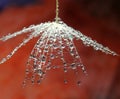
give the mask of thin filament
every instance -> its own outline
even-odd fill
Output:
[[[59,16],[58,18],[59,14],[59,4],[58,0],[56,0],[56,16],[55,20],[58,24],[59,18]]]

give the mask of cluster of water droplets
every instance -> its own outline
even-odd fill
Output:
[[[23,84],[24,86],[29,80],[34,84],[36,81],[39,85],[40,84],[45,75],[48,70],[53,69],[63,68],[64,73],[67,73],[69,68],[75,71],[75,73],[79,66],[82,70],[84,74],[87,74],[85,67],[82,62],[80,56],[74,43],[74,39],[82,41],[84,45],[90,46],[94,48],[95,50],[99,50],[107,54],[116,55],[118,55],[113,51],[112,51],[107,47],[105,47],[101,44],[100,44],[93,40],[89,37],[86,36],[79,31],[76,30],[64,23],[63,21],[59,20],[60,21],[47,22],[36,25],[31,25],[30,27],[26,28],[24,28],[20,31],[16,32],[12,34],[9,34],[0,38],[0,41],[6,41],[17,36],[25,33],[29,33],[29,36],[20,43],[13,51],[0,61],[0,65],[1,64],[5,62],[13,56],[16,52],[16,51],[27,43],[34,38],[39,37],[39,38],[32,51],[29,57],[26,68],[26,75]],[[67,83],[67,81],[65,78],[64,82]],[[78,84],[80,84],[80,81],[78,81]],[[60,64],[59,62],[60,60]]]
[[[86,75],[87,73],[84,66],[81,61],[80,57],[78,53],[74,43],[73,41],[74,37],[73,37],[74,35],[70,34],[68,30],[67,29],[66,24],[63,24],[63,22],[57,23],[53,22],[52,24],[51,22],[47,29],[41,34],[39,39],[35,45],[32,51],[27,63],[26,74],[26,78],[24,82],[24,85],[27,81],[27,79],[30,79],[33,84],[37,82],[38,83],[40,84],[45,75],[48,70],[53,69],[63,68],[63,72],[65,73],[68,72],[68,69],[72,69],[75,70],[78,68],[76,67],[81,67],[82,70]],[[72,61],[64,57],[67,55],[70,57],[71,57]],[[55,63],[55,60],[60,61]],[[67,80],[64,80],[65,84]],[[59,63],[61,62],[62,64]],[[70,36],[72,35],[72,37]],[[79,80],[78,82],[80,82]]]

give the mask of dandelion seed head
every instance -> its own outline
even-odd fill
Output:
[[[100,44],[93,40],[89,37],[86,36],[79,31],[78,31],[67,25],[62,21],[57,22],[55,21],[51,22],[47,22],[36,25],[32,25],[27,28],[23,28],[23,30],[16,32],[12,34],[8,34],[8,35],[1,38],[0,40],[5,41],[16,36],[27,32],[31,32],[28,38],[24,39],[22,43],[15,48],[12,52],[0,61],[0,64],[4,63],[6,61],[12,57],[18,49],[27,43],[32,39],[36,37],[40,37],[39,38],[32,51],[30,55],[27,63],[26,72],[26,80],[29,79],[31,79],[31,83],[40,82],[44,77],[44,76],[48,70],[53,69],[63,68],[63,72],[65,73],[69,70],[68,69],[76,70],[78,68],[76,67],[81,67],[82,70],[84,74],[87,74],[85,67],[82,62],[80,56],[74,43],[74,39],[80,40],[82,41],[84,45],[91,46],[96,50],[99,50],[107,54],[116,55],[117,55],[116,53],[112,51],[107,47],[105,47],[101,44]],[[62,65],[57,64],[53,64],[56,59],[60,59],[58,60],[62,62]],[[69,54],[69,57],[71,57],[72,61],[68,61],[65,57],[67,52],[67,54]],[[26,82],[28,81],[23,81]],[[39,80],[38,78],[39,76]]]
[[[0,41],[4,41],[4,42],[19,35],[27,33],[29,34],[27,38],[22,41],[12,52],[0,61],[0,65],[1,64],[5,62],[9,59],[16,53],[18,49],[25,45],[27,43],[34,38],[38,37],[39,38],[35,45],[34,46],[28,59],[26,67],[26,74],[25,79],[23,83],[25,86],[29,79],[30,80],[32,84],[36,83],[40,84],[44,77],[47,71],[52,69],[56,69],[63,68],[63,72],[66,73],[67,73],[69,69],[70,69],[76,72],[77,75],[76,69],[77,71],[78,67],[80,67],[84,74],[87,75],[87,73],[86,69],[81,60],[81,58],[74,43],[74,39],[82,41],[84,45],[93,47],[95,50],[99,50],[107,54],[116,55],[118,54],[116,53],[108,48],[109,47],[105,47],[101,44],[97,43],[98,42],[89,37],[74,29],[66,24],[61,20],[59,19],[58,14],[58,0],[55,1],[57,2],[56,9],[56,20],[51,22],[47,22],[36,25],[32,25],[27,28],[24,28],[20,31],[9,34],[0,38]],[[64,81],[65,84],[69,81],[65,80]],[[79,81],[77,83],[79,86],[81,82]],[[72,60],[67,59],[66,56],[67,56]],[[55,63],[56,60],[59,61]],[[59,64],[59,62],[63,63],[61,64]]]

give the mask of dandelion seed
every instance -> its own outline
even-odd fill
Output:
[[[85,67],[82,62],[79,54],[73,40],[75,39],[80,40],[82,41],[84,45],[90,46],[94,48],[95,50],[99,50],[107,54],[116,55],[118,55],[113,51],[112,51],[107,47],[105,47],[101,44],[100,44],[93,40],[89,37],[86,36],[79,31],[76,30],[71,27],[70,27],[61,20],[60,19],[58,16],[59,9],[58,8],[58,0],[56,0],[56,16],[55,21],[51,22],[47,22],[36,25],[32,25],[27,28],[23,28],[23,30],[16,32],[12,34],[9,34],[0,38],[1,41],[6,41],[17,36],[25,33],[29,33],[29,37],[25,39],[8,55],[0,61],[0,65],[1,64],[5,62],[13,56],[16,52],[16,51],[27,43],[34,38],[39,37],[39,38],[34,47],[29,57],[26,68],[26,77],[24,83],[24,85],[26,85],[27,79],[31,79],[31,83],[34,84],[35,82],[35,81],[39,84],[40,84],[42,79],[43,79],[46,72],[54,67],[54,69],[63,67],[64,69],[63,68],[64,73],[68,72],[68,69],[73,69],[73,70],[77,69],[77,66],[82,68],[83,73],[87,74]],[[67,53],[69,53],[70,57],[74,58],[73,59],[73,62],[69,63],[66,61],[65,56],[65,50],[67,47]],[[52,66],[52,62],[56,59],[58,59],[58,58],[62,61],[63,65],[61,66]],[[67,83],[67,79],[63,82]],[[78,86],[80,84],[79,80],[78,82]]]

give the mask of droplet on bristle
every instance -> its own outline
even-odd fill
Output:
[[[34,86],[34,82],[35,83],[33,79],[31,81],[32,86],[33,84]]]
[[[74,48],[73,44],[68,45],[70,46],[70,49],[73,49]]]
[[[79,58],[79,55],[76,55],[75,58]]]
[[[74,51],[72,49],[70,52],[71,56],[74,56]]]
[[[41,57],[41,61],[44,62],[46,61],[46,58],[43,54]]]
[[[56,57],[52,54],[50,54],[50,58],[53,59]]]
[[[22,83],[22,84],[23,89],[26,85],[26,83],[25,79]]]
[[[65,78],[64,80],[64,84],[67,84],[68,82]]]
[[[81,85],[81,81],[78,81],[77,84],[79,87]]]
[[[73,63],[69,66],[73,69],[76,69],[77,68],[75,63]]]
[[[26,69],[26,74],[29,74],[29,69]]]
[[[51,68],[51,66],[47,66],[46,69],[46,70],[50,70]]]
[[[48,47],[47,47],[43,50],[46,52],[48,52]]]
[[[40,84],[41,82],[40,78],[38,81],[37,79],[37,84]]]
[[[66,73],[68,71],[67,68],[64,68],[64,73]]]
[[[53,44],[53,48],[56,49],[59,47],[55,44]]]
[[[64,43],[63,45],[62,43],[61,48],[64,49],[65,47]]]

